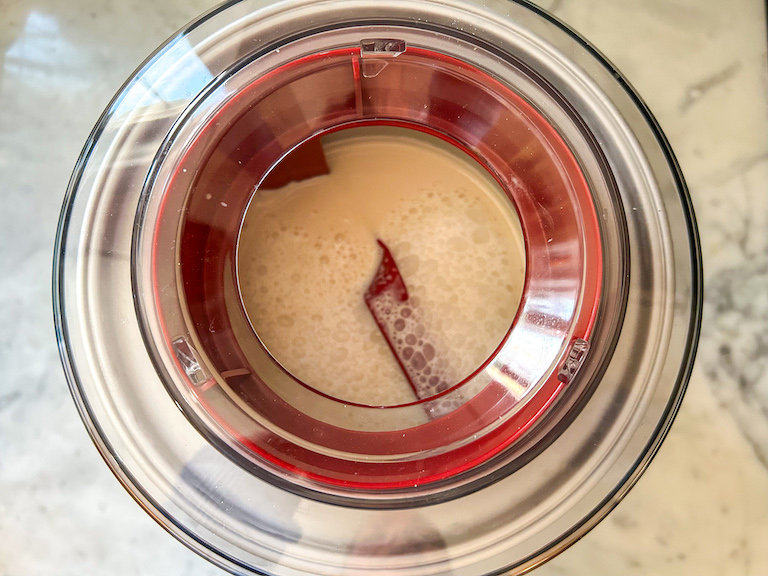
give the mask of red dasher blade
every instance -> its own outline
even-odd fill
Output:
[[[450,382],[447,377],[448,365],[445,353],[438,355],[438,349],[432,335],[428,334],[417,309],[410,300],[405,283],[387,246],[379,239],[383,253],[381,262],[373,279],[364,296],[366,304],[399,364],[418,399],[430,398],[449,389],[456,382]],[[458,403],[442,397],[425,404],[426,412],[433,418],[449,413],[458,407]]]

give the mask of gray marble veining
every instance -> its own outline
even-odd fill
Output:
[[[703,329],[700,364],[710,380],[716,395],[724,407],[731,411],[762,464],[768,469],[768,236],[768,157],[749,166],[721,186],[714,187],[707,195],[709,217],[707,242],[712,247],[704,312],[708,319]]]

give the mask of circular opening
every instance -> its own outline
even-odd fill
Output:
[[[516,211],[501,187],[482,165],[444,139],[401,127],[380,126],[349,128],[309,140],[285,156],[258,185],[250,201],[237,244],[238,289],[250,326],[272,361],[281,365],[297,382],[322,395],[350,405],[377,407],[401,406],[432,398],[467,380],[488,363],[509,332],[520,302],[525,278],[525,256],[521,229]],[[424,416],[439,408],[432,405]]]
[[[474,474],[533,426],[564,389],[582,361],[598,305],[602,270],[600,239],[593,201],[576,159],[546,118],[516,93],[483,72],[449,56],[417,48],[371,57],[358,47],[331,50],[292,61],[251,82],[200,124],[165,189],[155,228],[152,265],[155,287],[179,286],[174,296],[155,294],[166,342],[189,386],[177,392],[189,402],[196,425],[263,471],[314,489],[402,490]],[[312,305],[337,299],[351,297],[354,319],[325,314]],[[365,252],[349,249],[361,243],[329,242],[367,219]],[[359,339],[351,370],[335,341]],[[370,173],[336,184],[334,177],[352,172],[366,154]],[[395,165],[388,165],[380,156],[387,146],[401,154]],[[414,259],[427,270],[425,281],[411,275]],[[327,165],[346,157],[351,170]],[[327,184],[327,195],[310,202],[313,193]],[[303,365],[298,356],[311,350],[316,358]],[[356,287],[333,288],[349,275]],[[318,236],[310,238],[307,222],[313,217]],[[368,262],[355,271],[352,255]],[[384,177],[396,179],[378,191]],[[325,225],[330,217],[343,229]],[[366,190],[339,190],[354,184]],[[298,227],[291,217],[305,218]]]

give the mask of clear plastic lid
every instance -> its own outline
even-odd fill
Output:
[[[55,269],[55,310],[62,355],[76,401],[95,442],[127,489],[173,534],[211,560],[236,573],[301,574],[485,574],[526,570],[569,545],[604,516],[641,474],[669,427],[688,379],[700,318],[700,256],[690,203],[672,154],[651,116],[630,88],[593,49],[550,17],[527,5],[395,1],[385,4],[346,0],[330,2],[239,2],[210,12],[170,41],[138,71],[105,113],[80,158],[61,217]]]

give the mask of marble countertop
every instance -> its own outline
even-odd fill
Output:
[[[645,476],[611,515],[580,542],[535,572],[543,576],[657,575],[740,576],[768,574],[768,310],[768,76],[764,3],[757,0],[722,2],[718,0],[541,0],[541,4],[583,34],[620,68],[653,110],[676,152],[688,182],[700,226],[705,267],[705,313],[699,356],[686,399],[671,433]],[[104,106],[134,68],[168,35],[213,4],[210,0],[107,2],[103,0],[4,0],[0,5],[0,220],[0,363],[6,376],[0,384],[0,576],[72,575],[77,574],[191,576],[223,574],[172,539],[135,504],[101,461],[75,411],[59,362],[51,320],[50,277],[54,232],[66,184],[81,147]]]

